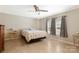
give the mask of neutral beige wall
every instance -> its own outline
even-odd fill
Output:
[[[34,26],[35,22],[34,24],[34,19],[25,17],[12,15],[8,14],[0,13],[0,24],[6,25],[5,26],[5,32],[6,34],[8,30],[11,29],[15,30],[19,30],[23,28],[27,28],[31,27],[31,28],[36,26]]]
[[[79,9],[77,9],[70,11],[66,12],[56,15],[54,15],[47,18],[58,17],[60,17],[64,15],[68,16],[67,17],[66,22],[67,20],[67,26],[69,38],[72,38],[72,34],[78,32],[79,32]],[[41,19],[42,22],[39,23],[43,25],[39,28],[43,29],[47,29],[44,27],[46,26],[45,23],[45,19]]]

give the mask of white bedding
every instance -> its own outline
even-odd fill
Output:
[[[36,30],[22,30],[21,33],[25,38],[28,42],[32,39],[41,38],[42,37],[46,37],[47,36],[47,32],[46,31]]]

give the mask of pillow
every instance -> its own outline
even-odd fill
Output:
[[[22,29],[25,30],[36,30],[33,28],[24,28],[26,29]]]

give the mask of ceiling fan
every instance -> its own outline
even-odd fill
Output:
[[[48,12],[48,10],[44,10],[38,9],[40,8],[36,5],[33,5],[33,6],[35,10],[35,12]]]

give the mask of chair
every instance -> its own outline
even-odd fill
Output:
[[[79,33],[75,33],[74,35],[73,33],[73,41],[75,47],[77,43],[78,45],[79,43]]]

